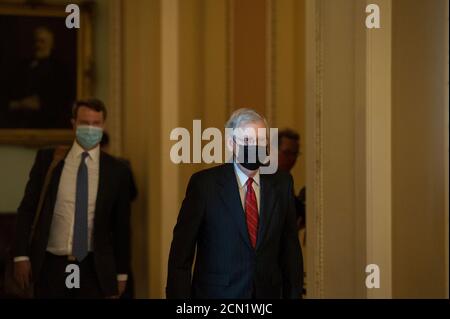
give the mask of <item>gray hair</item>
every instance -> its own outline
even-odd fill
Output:
[[[225,126],[225,128],[235,129],[241,127],[245,124],[249,123],[262,122],[264,123],[266,128],[268,129],[268,125],[266,119],[262,116],[252,109],[246,108],[240,108],[232,113]]]

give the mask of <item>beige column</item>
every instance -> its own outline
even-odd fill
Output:
[[[306,1],[306,57],[307,139],[309,150],[307,154],[308,213],[308,297],[429,298],[442,298],[448,295],[448,192],[448,37],[448,1],[394,0],[340,2],[321,0]],[[381,29],[365,29],[365,5],[374,3],[380,7]],[[380,288],[365,288],[365,267],[368,263],[378,265],[380,272]]]
[[[113,154],[122,155],[122,141],[123,135],[122,118],[123,114],[122,110],[123,94],[123,32],[123,0],[109,0],[107,4],[108,15],[109,43],[106,47],[109,56],[106,60],[108,63],[107,73],[110,77],[102,80],[108,81],[109,85],[108,99],[109,101],[108,106],[110,111],[110,115],[108,122],[108,129],[111,139],[110,147]],[[98,3],[105,5],[105,1]]]
[[[161,180],[161,138],[160,99],[161,95],[160,46],[160,0],[129,0],[123,2],[123,32],[124,38],[123,65],[123,155],[130,160],[133,168],[139,192],[138,200],[133,204],[132,225],[133,229],[132,238],[133,268],[135,272],[136,296],[142,298],[155,297],[162,297],[160,285],[162,268],[161,253]]]
[[[444,90],[445,94],[444,101],[444,105],[449,106],[449,39],[449,2],[445,2],[445,6],[446,18],[445,17],[446,25],[446,30],[443,37],[445,42],[444,51],[446,58],[446,63],[444,79]],[[449,298],[449,228],[449,197],[445,195],[445,208],[444,212],[445,218],[445,265],[446,272],[445,276],[446,290],[446,298]],[[444,144],[445,180],[445,187],[444,194],[449,194],[449,108],[447,107],[443,117],[444,123],[444,128],[445,139]]]
[[[380,287],[368,289],[367,294],[368,298],[392,298],[392,232],[391,169],[391,141],[392,137],[391,128],[391,78],[392,74],[391,65],[391,56],[392,52],[391,45],[392,23],[391,24],[392,9],[391,0],[378,0],[376,1],[367,1],[366,4],[373,3],[380,7],[381,17],[381,29],[366,29],[366,91],[365,129],[366,143],[366,198],[367,264],[376,264],[380,270]]]
[[[161,118],[161,156],[161,207],[160,212],[161,216],[161,254],[160,289],[159,296],[165,296],[165,283],[167,276],[167,265],[173,227],[175,223],[179,207],[179,200],[178,185],[179,181],[178,168],[179,166],[173,163],[170,158],[170,150],[172,143],[169,138],[171,130],[179,126],[179,120],[178,116],[180,108],[179,101],[179,24],[179,0],[165,0],[161,2]]]
[[[371,294],[375,297],[391,297],[391,263],[390,140],[390,87],[390,38],[391,34],[389,1],[378,2],[382,7],[382,29],[367,31],[365,24],[365,4],[359,0],[341,2],[322,0],[306,1],[306,125],[308,151],[307,158],[308,216],[307,220],[308,238],[307,285],[308,297],[343,298],[363,298]],[[378,264],[381,269],[381,288],[368,292],[365,287],[365,268],[368,263]]]
[[[391,2],[393,7],[392,93],[393,98],[392,109],[392,174],[392,193],[393,215],[392,226],[393,244],[392,248],[393,264],[393,298],[445,298],[448,285],[448,248],[448,186],[448,0],[427,1],[423,0],[396,0]]]
[[[305,71],[306,83],[306,92],[305,96],[306,106],[306,143],[308,146],[308,152],[306,155],[306,182],[309,190],[308,195],[308,202],[307,213],[308,217],[306,226],[308,230],[307,239],[308,243],[307,248],[308,259],[305,268],[307,275],[306,280],[307,298],[320,298],[324,296],[323,285],[324,285],[323,274],[323,208],[321,204],[323,196],[322,183],[323,174],[322,165],[322,147],[321,143],[322,135],[322,123],[320,115],[321,114],[323,105],[321,97],[323,85],[322,82],[322,47],[321,12],[320,2],[313,0],[306,0],[305,7],[305,31],[306,53],[306,67]]]

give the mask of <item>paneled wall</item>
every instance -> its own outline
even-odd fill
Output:
[[[448,202],[448,10],[448,1],[442,0],[431,1],[419,0],[412,1],[396,0],[393,3],[393,103],[392,122],[393,128],[392,151],[392,175],[393,218],[392,222],[393,242],[393,298],[441,298],[448,294],[448,245]]]
[[[359,1],[310,0],[306,2],[306,51],[307,55],[306,84],[306,126],[308,149],[307,157],[308,209],[308,281],[309,297],[344,298],[448,298],[448,54],[448,1],[393,1],[389,0]],[[381,29],[365,29],[365,6],[375,2],[381,9]],[[378,265],[380,273],[380,287],[375,289],[365,288],[365,268],[369,263]]]

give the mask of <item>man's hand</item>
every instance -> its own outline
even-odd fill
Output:
[[[107,297],[107,299],[119,299],[121,297],[125,290],[127,281],[125,280],[118,280],[118,295],[114,296]]]
[[[118,284],[119,297],[122,296],[125,290],[127,282],[126,280],[122,281],[120,281],[119,279]]]
[[[29,260],[24,260],[26,261],[22,261],[14,262],[14,276],[21,289],[26,289],[30,284],[32,277],[31,264]]]

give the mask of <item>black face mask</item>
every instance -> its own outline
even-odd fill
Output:
[[[236,159],[243,167],[249,170],[257,170],[262,166],[266,166],[270,164],[266,163],[267,155],[267,149],[265,146],[249,145],[245,145],[237,144],[239,149]],[[264,154],[262,158],[260,158],[260,154]],[[251,161],[250,158],[250,154],[252,154]],[[243,153],[243,159],[241,158]]]

